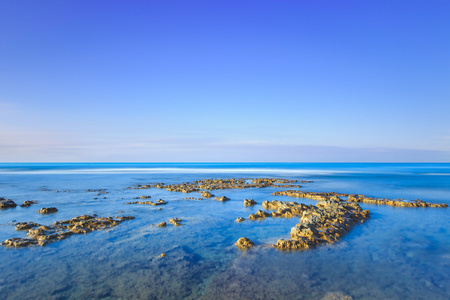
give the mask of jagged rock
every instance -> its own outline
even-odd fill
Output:
[[[17,204],[13,201],[9,199],[7,199],[0,197],[0,209],[13,208],[17,206]]]
[[[251,240],[245,237],[242,237],[238,239],[238,240],[235,244],[238,248],[242,250],[246,250],[252,248],[254,244]]]
[[[268,213],[261,210],[258,210],[256,213],[252,214],[249,215],[248,219],[251,220],[263,219],[272,215]]]
[[[151,205],[155,206],[167,204],[167,202],[161,199],[157,199],[159,200],[157,202],[149,201],[142,201],[128,202],[125,204],[140,204]]]
[[[22,247],[34,245],[43,246],[51,242],[64,239],[73,234],[79,234],[109,228],[118,225],[121,221],[135,219],[131,216],[113,217],[104,218],[93,215],[85,215],[77,217],[64,221],[56,221],[50,226],[39,226],[39,224],[30,222],[26,223],[25,222],[17,223],[16,226],[19,225],[18,230],[25,229],[25,227],[30,226],[27,235],[31,238],[12,238],[4,241],[0,244],[7,247]]]
[[[210,192],[206,191],[202,191],[201,193],[201,197],[206,198],[210,198],[214,196],[214,194],[213,196]]]
[[[252,199],[244,199],[244,206],[252,206],[257,204],[257,202]]]
[[[18,230],[27,230],[32,228],[41,226],[42,225],[32,222],[19,222],[15,224],[15,229]]]
[[[272,193],[272,195],[279,196],[287,196],[301,198],[305,198],[314,200],[319,201],[331,200],[342,201],[341,197],[348,197],[347,201],[349,202],[373,204],[394,206],[407,207],[425,207],[446,208],[449,206],[445,203],[441,204],[431,203],[423,201],[416,199],[417,200],[408,201],[401,199],[396,199],[392,200],[383,198],[368,197],[364,195],[361,195],[330,192],[310,192],[302,191],[288,190],[286,191],[280,191]]]
[[[175,226],[179,226],[183,224],[181,224],[182,220],[178,218],[173,218],[168,221],[174,225]]]
[[[28,207],[34,204],[37,204],[37,201],[24,201],[23,204],[19,205],[22,207]]]
[[[238,222],[242,222],[246,220],[245,219],[241,217],[239,217],[234,221]]]
[[[50,207],[46,208],[42,208],[36,212],[39,212],[37,213],[46,214],[55,213],[59,210],[57,208],[53,207]]]
[[[166,227],[167,225],[167,223],[166,222],[162,222],[157,225],[159,227]]]
[[[231,199],[225,196],[220,196],[222,197],[215,197],[215,200],[223,202],[226,201],[230,200]]]

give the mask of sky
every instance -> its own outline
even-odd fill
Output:
[[[1,0],[0,5],[0,162],[450,162],[450,0],[360,0],[348,1],[272,0],[182,1],[54,0]]]

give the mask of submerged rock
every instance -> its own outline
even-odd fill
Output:
[[[7,199],[0,197],[0,209],[13,208],[17,206],[17,204],[13,201],[11,199]]]
[[[257,202],[252,199],[244,199],[244,206],[252,206],[257,204]]]
[[[235,244],[238,248],[242,250],[246,250],[252,248],[254,245],[254,243],[249,239],[245,237],[242,237],[238,239],[238,240]]]
[[[46,208],[42,208],[36,212],[39,212],[37,213],[46,214],[55,213],[59,210],[57,208],[53,207],[50,207]]]

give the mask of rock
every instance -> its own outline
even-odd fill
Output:
[[[279,196],[288,196],[292,197],[312,199],[312,200],[321,201],[329,200],[342,201],[341,197],[348,197],[348,202],[362,203],[382,205],[396,206],[405,207],[425,207],[446,208],[449,206],[445,203],[441,204],[425,202],[420,200],[416,200],[408,201],[400,199],[396,199],[392,200],[383,198],[368,197],[360,194],[359,195],[353,194],[338,193],[332,192],[308,192],[302,191],[289,190],[285,191],[280,191],[272,193],[272,195]]]
[[[268,213],[261,210],[259,210],[254,214],[250,214],[248,218],[250,219],[248,220],[252,220],[263,219],[267,217],[269,217],[272,215]]]
[[[235,244],[238,248],[242,250],[246,250],[252,248],[254,245],[254,243],[249,239],[245,237],[242,237],[238,239],[238,240]]]
[[[206,198],[210,198],[214,196],[214,194],[213,196],[210,192],[206,191],[202,191],[201,193],[201,197]]]
[[[162,258],[166,257],[166,255],[167,254],[163,253],[161,254],[160,255],[161,259]]]
[[[41,226],[42,225],[32,222],[19,222],[15,224],[15,229],[18,230],[27,230],[32,228]]]
[[[245,219],[241,217],[239,217],[234,221],[238,222],[242,222],[246,220]]]
[[[179,226],[183,224],[181,224],[182,220],[178,218],[173,218],[168,221],[174,225],[175,226]]]
[[[221,196],[223,197],[215,197],[215,200],[225,202],[223,201],[227,201],[231,199],[225,196]]]
[[[22,247],[35,245],[42,246],[52,242],[64,239],[73,234],[79,234],[109,228],[118,225],[121,221],[135,219],[131,216],[111,217],[104,218],[93,215],[85,215],[76,217],[69,220],[55,222],[50,226],[41,226],[38,224],[31,222],[21,222],[16,224],[16,229],[18,230],[29,229],[27,235],[30,238],[12,238],[4,241],[0,244],[7,247]]]
[[[141,199],[147,199],[151,198],[151,196],[140,196]]]
[[[157,199],[159,200],[157,202],[147,201],[142,201],[128,202],[125,204],[138,204],[151,205],[155,206],[162,205],[164,205],[168,203],[161,199]]]
[[[7,199],[0,197],[0,209],[13,208],[17,206],[17,204],[13,201],[9,199]]]
[[[37,213],[46,214],[55,213],[59,210],[57,208],[53,207],[50,207],[46,208],[42,208],[36,212],[39,212]]]
[[[24,201],[23,204],[19,205],[22,207],[28,207],[34,204],[37,204],[37,201]]]
[[[341,292],[329,292],[321,299],[324,300],[353,300],[353,298],[344,294]]]
[[[252,199],[244,199],[244,206],[252,206],[257,204],[256,201],[255,201]]]
[[[167,225],[167,223],[166,222],[162,222],[157,225],[159,227],[166,227]]]

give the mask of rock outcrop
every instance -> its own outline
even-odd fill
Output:
[[[59,210],[55,207],[49,207],[47,208],[42,208],[36,212],[39,212],[37,213],[46,214],[55,213]]]
[[[24,207],[28,207],[32,205],[37,204],[37,201],[25,201],[19,206]]]
[[[215,197],[215,200],[223,202],[226,201],[230,200],[231,199],[225,196],[220,196],[222,197]]]
[[[252,199],[244,199],[244,206],[252,206],[257,204],[257,202]]]
[[[383,205],[397,206],[404,207],[426,207],[445,208],[449,206],[445,203],[443,204],[431,203],[419,200],[412,200],[394,199],[392,200],[384,198],[367,197],[367,196],[359,194],[351,194],[328,192],[310,192],[295,190],[288,190],[286,191],[280,191],[272,193],[272,195],[277,196],[287,196],[301,198],[305,198],[318,201],[323,201],[328,199],[341,200],[341,197],[347,197],[347,202],[363,203]]]
[[[128,202],[125,204],[138,204],[151,205],[155,206],[168,204],[167,203],[167,202],[161,199],[157,199],[159,200],[157,202],[149,201],[142,201]]]
[[[254,245],[254,243],[249,239],[245,237],[242,237],[238,239],[238,240],[235,244],[238,248],[242,250],[246,250],[252,248]]]
[[[17,204],[13,201],[10,199],[6,199],[2,197],[0,197],[0,209],[13,208],[17,206]]]
[[[43,246],[51,242],[62,240],[73,234],[82,234],[112,227],[117,225],[123,221],[133,219],[135,218],[130,216],[114,217],[98,217],[95,215],[84,215],[64,221],[58,221],[49,226],[44,226],[31,222],[25,223],[27,222],[16,223],[16,230],[24,230],[29,229],[27,235],[30,238],[15,238],[7,239],[0,244],[7,247],[16,247],[14,248],[36,245]]]

